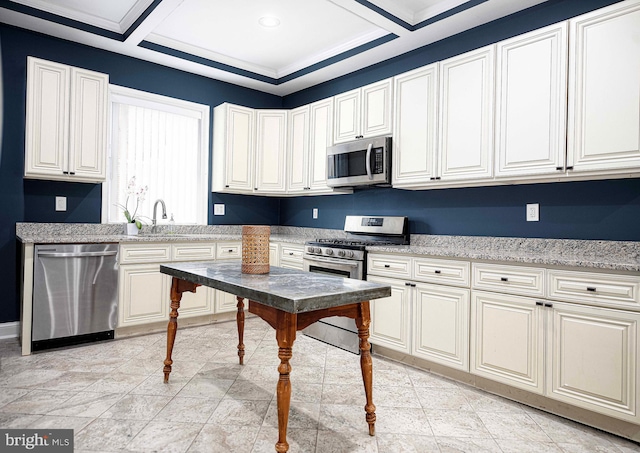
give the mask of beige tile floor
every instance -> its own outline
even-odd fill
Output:
[[[236,353],[237,335],[234,322],[178,330],[174,354],[174,370],[168,385],[163,383],[162,363],[166,345],[166,334],[155,334],[47,352],[21,357],[16,339],[0,341],[0,428],[74,428],[76,452],[260,452],[272,452],[278,436],[275,393],[277,378],[277,348],[273,330],[258,318],[247,319],[245,338],[246,349],[245,366],[238,366]],[[392,453],[405,452],[640,452],[638,444],[492,395],[426,372],[374,356],[374,402],[377,407],[376,437],[369,437],[364,415],[364,396],[358,357],[299,334],[294,347],[292,363],[292,399],[288,436],[291,452],[345,453],[350,452]]]

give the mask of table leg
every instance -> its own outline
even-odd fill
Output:
[[[164,362],[164,382],[168,383],[169,378],[172,368],[172,353],[177,330],[177,319],[179,315],[178,312],[182,295],[182,293],[175,290],[177,285],[177,279],[174,277],[172,281],[171,294],[171,307],[170,318],[167,329],[167,345],[166,358]]]
[[[237,314],[236,318],[237,322],[238,337],[239,341],[238,346],[238,350],[239,364],[243,366],[243,360],[245,353],[245,346],[243,342],[244,326],[245,321],[244,306],[244,299],[241,297],[237,297]]]
[[[286,438],[287,429],[290,406],[291,388],[290,377],[291,367],[289,362],[292,356],[292,347],[296,337],[296,333],[297,315],[284,312],[278,312],[278,326],[276,330],[276,337],[279,348],[278,356],[281,361],[278,370],[280,375],[277,387],[277,403],[278,425],[279,437],[275,447],[276,452],[280,453],[287,452],[289,448]]]
[[[358,315],[356,318],[356,323],[358,330],[359,342],[359,346],[361,354],[360,363],[366,397],[366,403],[365,408],[366,416],[366,420],[369,425],[369,433],[372,437],[375,433],[375,420],[376,422],[375,406],[372,399],[372,361],[370,351],[369,335],[370,317],[370,306],[368,301],[359,304]]]
[[[194,283],[182,280],[173,276],[170,294],[171,302],[171,306],[170,318],[167,329],[167,352],[163,370],[164,374],[164,382],[168,383],[169,378],[172,368],[172,353],[177,330],[177,321],[182,293],[186,291],[195,292],[199,284]]]

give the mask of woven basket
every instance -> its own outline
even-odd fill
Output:
[[[242,226],[242,259],[241,272],[248,274],[264,274],[269,273],[270,268],[269,261],[270,226]]]

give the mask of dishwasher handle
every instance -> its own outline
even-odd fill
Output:
[[[81,253],[73,252],[54,252],[42,251],[37,254],[39,256],[44,256],[56,258],[60,257],[64,258],[71,257],[92,257],[109,256],[113,256],[117,254],[117,251],[112,251],[90,252],[79,252]]]

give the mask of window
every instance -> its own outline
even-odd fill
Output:
[[[208,200],[208,180],[209,106],[189,102],[117,86],[111,85],[111,135],[107,182],[103,186],[103,223],[119,223],[126,222],[121,206],[126,204],[128,182],[135,176],[137,185],[149,187],[144,200],[139,206],[137,217],[142,217],[143,223],[151,223],[153,204],[158,199],[165,201],[168,219],[173,214],[176,224],[207,224]],[[135,209],[135,200],[130,198],[128,208]],[[161,219],[160,207],[156,218]]]

